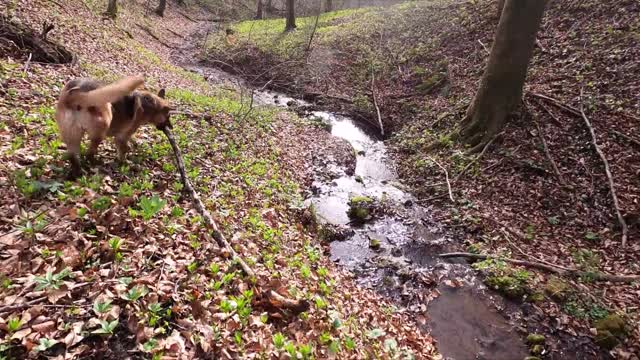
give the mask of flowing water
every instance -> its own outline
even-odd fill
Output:
[[[465,262],[442,262],[437,255],[453,249],[455,245],[429,217],[429,209],[418,204],[415,198],[399,184],[395,170],[384,143],[349,118],[324,111],[312,111],[307,116],[321,119],[331,126],[331,134],[349,142],[357,153],[355,173],[350,174],[335,164],[329,164],[331,176],[326,177],[327,169],[320,169],[307,202],[313,204],[320,221],[349,229],[350,236],[342,241],[335,241],[330,244],[332,260],[354,272],[361,286],[369,287],[387,296],[397,305],[415,313],[417,319],[424,319],[423,325],[438,342],[438,349],[445,357],[458,360],[488,359],[497,360],[524,359],[527,355],[527,349],[514,327],[495,307],[503,308],[508,305],[500,298],[488,292]],[[353,225],[347,215],[349,199],[354,196],[366,196],[381,202],[391,209],[388,214],[359,226]],[[285,106],[296,100],[272,93],[258,95],[255,100],[263,104]],[[372,238],[380,242],[380,248],[374,250],[370,246]]]

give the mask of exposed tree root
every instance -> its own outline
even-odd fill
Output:
[[[603,281],[629,283],[630,282],[640,281],[640,275],[617,275],[595,272],[587,272],[576,269],[570,269],[564,268],[554,265],[549,265],[537,262],[533,262],[488,255],[460,252],[453,253],[448,253],[440,254],[439,257],[444,258],[451,258],[460,257],[479,260],[491,259],[504,261],[513,264],[537,269],[549,272],[563,276],[567,276],[575,278],[580,277],[587,277],[595,281]]]
[[[371,87],[373,102],[377,113],[377,117],[380,130],[382,136],[384,137],[385,133],[383,123],[381,118],[381,114],[380,109],[378,105],[375,89],[375,77],[374,72],[372,67],[371,73],[372,77],[371,82]]]

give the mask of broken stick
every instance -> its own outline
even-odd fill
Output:
[[[199,195],[195,190],[189,180],[186,173],[184,162],[182,158],[180,150],[171,131],[168,127],[164,127],[162,130],[168,139],[173,149],[176,161],[184,188],[189,194],[197,211],[203,218],[206,224],[212,231],[213,238],[218,244],[221,247],[228,251],[231,255],[233,260],[238,263],[246,275],[253,278],[255,274],[251,268],[241,259],[231,245],[225,238],[221,231],[218,228],[210,213],[206,209]]]
[[[439,257],[444,258],[451,258],[460,257],[479,260],[484,260],[489,259],[498,260],[522,266],[535,268],[556,274],[574,277],[579,277],[584,276],[596,281],[620,282],[627,283],[636,281],[640,281],[640,275],[616,275],[597,272],[587,272],[576,269],[568,269],[554,265],[549,265],[536,262],[506,258],[495,256],[461,252],[456,252],[452,253],[448,253],[440,254]]]
[[[585,124],[589,130],[594,148],[600,157],[604,165],[605,171],[607,177],[611,195],[616,214],[620,225],[622,229],[622,239],[621,243],[622,247],[626,246],[628,235],[628,227],[620,209],[619,202],[615,190],[615,185],[612,174],[610,170],[609,164],[604,153],[598,145],[596,135],[590,121],[584,111],[584,104],[582,100],[583,96],[583,89],[581,89],[580,96],[580,112]]]
[[[382,137],[383,135],[384,137],[384,129],[381,117],[381,113],[377,102],[375,90],[375,80],[373,68],[372,69],[371,75],[372,73],[371,88],[374,105],[376,109],[378,121]]]

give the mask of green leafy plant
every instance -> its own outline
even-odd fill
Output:
[[[114,329],[115,330],[119,323],[117,319],[111,322],[104,320],[100,320],[100,328],[96,329],[91,333],[105,335],[113,334]]]
[[[93,309],[96,314],[101,314],[109,312],[112,308],[112,301],[110,300],[106,300],[105,302],[101,302],[95,301],[93,307]]]
[[[7,322],[7,329],[9,333],[13,333],[17,331],[22,326],[21,319],[17,317],[11,317]]]
[[[141,210],[141,214],[144,220],[149,220],[155,216],[166,204],[166,201],[162,200],[157,196],[155,195],[151,197],[142,196],[138,204]]]
[[[286,338],[282,333],[278,332],[272,336],[272,340],[274,345],[277,349],[279,349],[283,348],[286,342]]]
[[[143,297],[148,293],[148,289],[144,286],[137,286],[132,288],[126,293],[122,296],[124,299],[129,301],[134,302]]]
[[[45,351],[52,347],[53,346],[58,343],[56,340],[45,338],[40,338],[39,343],[39,344],[35,349],[36,351],[41,352]]]
[[[63,284],[63,280],[71,274],[71,270],[69,268],[65,268],[58,273],[54,275],[50,270],[42,277],[38,276],[34,279],[36,286],[35,290],[38,291],[45,289],[50,290],[56,290],[60,288]]]

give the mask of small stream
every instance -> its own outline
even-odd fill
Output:
[[[348,229],[347,239],[330,243],[331,260],[354,271],[360,285],[373,289],[386,296],[396,305],[414,313],[421,326],[437,340],[439,351],[447,358],[458,360],[490,359],[495,360],[524,359],[529,352],[513,326],[497,308],[503,309],[510,305],[501,298],[489,292],[465,262],[444,262],[436,255],[455,249],[454,244],[430,218],[429,208],[418,204],[416,200],[398,181],[397,175],[384,143],[349,118],[325,111],[310,111],[306,116],[322,120],[331,126],[331,134],[349,142],[357,153],[355,172],[351,174],[336,164],[330,162],[318,172],[307,202],[313,205],[321,222]],[[360,226],[352,225],[347,215],[349,199],[354,196],[366,196],[384,203],[389,210],[386,214]],[[293,102],[300,106],[303,102],[270,92],[258,94],[254,100],[261,104],[284,106]],[[372,249],[369,244],[373,238],[380,243],[380,248]]]

